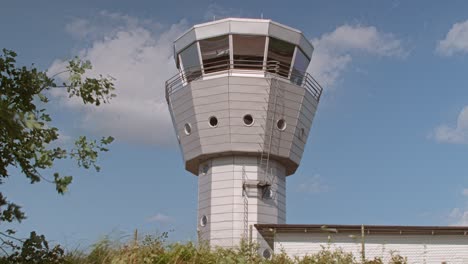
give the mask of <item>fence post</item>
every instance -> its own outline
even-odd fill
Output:
[[[364,225],[361,225],[361,253],[362,263],[365,263],[366,258],[365,255],[365,230]]]

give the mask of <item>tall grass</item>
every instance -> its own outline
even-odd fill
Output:
[[[86,252],[77,250],[67,252],[58,245],[50,247],[44,236],[32,232],[30,238],[24,240],[21,245],[14,245],[10,254],[5,251],[0,257],[0,264],[167,264],[210,264],[219,263],[223,264],[238,263],[258,263],[284,264],[295,263],[328,264],[332,263],[341,264],[384,264],[381,259],[359,261],[350,253],[339,250],[330,250],[330,247],[324,247],[320,252],[300,258],[291,258],[284,252],[278,252],[269,259],[262,258],[258,253],[259,249],[258,244],[241,241],[238,247],[232,249],[218,248],[211,248],[206,244],[196,244],[192,242],[180,243],[170,243],[166,242],[168,234],[164,233],[158,236],[147,236],[142,240],[138,240],[136,232],[133,240],[125,243],[109,239],[104,239],[92,246],[90,250]],[[394,264],[402,264],[407,263],[406,258],[393,254],[389,263]]]
[[[77,251],[67,253],[63,259],[63,263],[70,264],[164,264],[168,263],[175,264],[204,264],[219,263],[223,264],[238,263],[259,263],[284,264],[295,263],[328,264],[332,263],[347,264],[353,264],[362,263],[360,259],[358,260],[350,253],[345,252],[341,250],[332,250],[324,248],[318,253],[305,256],[301,258],[292,258],[288,256],[283,252],[276,253],[269,259],[264,259],[257,253],[259,245],[251,244],[242,241],[238,247],[233,249],[216,248],[212,249],[205,244],[197,245],[192,242],[180,243],[166,243],[167,233],[160,236],[147,236],[141,241],[136,240],[126,243],[116,243],[109,240],[105,239],[95,244],[89,253]],[[392,255],[389,264],[402,264],[407,263],[406,258],[396,255]],[[375,259],[371,260],[366,260],[364,264],[383,264],[384,262],[380,259]]]

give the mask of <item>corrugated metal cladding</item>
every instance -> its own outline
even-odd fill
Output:
[[[218,155],[230,155],[234,154],[257,155],[261,152],[265,141],[269,139],[267,131],[272,126],[271,122],[276,122],[280,119],[285,119],[286,127],[282,132],[273,124],[272,144],[270,149],[271,157],[283,163],[286,168],[286,176],[294,173],[300,162],[318,103],[306,89],[292,84],[287,81],[278,80],[278,85],[272,86],[267,78],[226,76],[207,80],[194,81],[170,95],[173,116],[175,121],[175,127],[180,141],[187,170],[198,176],[199,163]],[[281,99],[276,100],[276,107],[272,107],[274,100],[270,98],[276,92],[272,89],[283,89]],[[254,119],[252,126],[246,126],[242,118],[249,113]],[[210,125],[209,118],[215,116],[219,122],[215,128]],[[191,134],[187,135],[184,130],[187,123],[191,125]],[[276,116],[274,121],[266,117]]]
[[[365,235],[365,255],[367,259],[380,258],[387,264],[390,260],[392,252],[396,253],[408,258],[408,263],[443,263],[464,264],[468,263],[468,237],[463,235],[393,235],[373,234]],[[281,252],[282,250],[290,256],[295,256],[302,257],[308,254],[313,254],[318,252],[324,248],[334,250],[339,248],[346,252],[350,252],[359,260],[361,256],[362,247],[360,235],[351,236],[347,234],[305,233],[276,233],[274,240],[274,246],[275,252]]]
[[[234,247],[238,246],[240,241],[244,234],[244,202],[242,194],[243,171],[247,179],[253,181],[258,180],[262,180],[257,157],[233,156],[227,157],[215,158],[200,165],[198,207],[198,216],[200,220],[205,215],[208,220],[206,225],[199,224],[199,229],[201,240],[210,241],[211,246]],[[286,220],[285,171],[284,167],[273,160],[271,164],[272,173],[275,177],[272,188],[275,190],[275,195],[270,199],[260,199],[261,194],[259,189],[253,188],[248,196],[248,226],[260,223],[273,223],[284,224]],[[255,240],[262,244],[263,248],[269,247],[259,234],[254,228],[252,236]]]

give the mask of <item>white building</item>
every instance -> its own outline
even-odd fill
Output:
[[[306,232],[299,232],[301,226],[286,225],[286,178],[294,173],[299,166],[323,89],[306,71],[312,57],[314,47],[300,31],[269,20],[229,18],[194,26],[174,42],[174,56],[179,73],[166,82],[166,96],[174,127],[181,149],[187,170],[198,177],[198,228],[199,238],[213,246],[236,247],[242,238],[252,239],[260,243],[261,251],[266,256],[283,247],[290,255],[302,255],[314,252],[328,235],[317,231],[317,226],[303,226]],[[464,236],[460,232],[431,235],[441,239],[431,244],[423,244],[424,239],[431,237],[425,231],[406,238],[406,231],[399,236],[394,236],[395,229],[401,231],[404,227],[391,227],[393,236],[373,233],[385,227],[366,228],[368,248],[376,248],[385,253],[388,248],[386,244],[394,246],[404,254],[405,241],[415,241],[409,244],[425,248],[440,247],[449,241],[454,241],[453,247],[465,248]],[[340,226],[332,237],[340,245],[355,252],[357,248],[346,235],[357,228]],[[299,245],[303,250],[294,250]],[[255,224],[257,228],[249,228]]]
[[[334,250],[338,248],[351,253],[359,260],[364,250],[366,259],[381,258],[386,264],[390,259],[392,252],[408,258],[408,263],[455,263],[459,264],[468,262],[468,227],[409,226],[376,226],[368,225],[364,226],[354,225],[299,225],[287,224],[283,225],[273,224],[259,224],[256,227],[276,253],[283,251],[289,255],[301,257],[315,253],[324,248]]]

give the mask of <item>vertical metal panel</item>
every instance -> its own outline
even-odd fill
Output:
[[[465,236],[457,235],[376,235],[369,234],[365,236],[366,259],[372,259],[377,257],[382,259],[384,263],[389,263],[392,251],[402,256],[407,257],[409,263],[467,263],[468,257],[468,241]],[[301,257],[317,253],[324,248],[330,248],[330,250],[340,249],[353,254],[358,260],[361,254],[360,237],[351,237],[347,234],[307,233],[276,233],[274,246],[277,253],[282,250],[291,257]]]
[[[301,49],[307,56],[310,60],[312,57],[312,56],[314,49],[313,45],[306,39],[304,35],[301,34],[299,42],[299,45]]]
[[[195,29],[193,28],[188,31],[182,36],[174,42],[174,50],[176,54],[177,54],[186,47],[196,41],[196,38]]]
[[[212,23],[208,25],[201,25],[196,27],[195,29],[196,33],[196,37],[198,40],[218,36],[229,34],[229,25],[230,27],[229,21],[224,21]]]
[[[268,30],[269,24],[268,20],[255,20],[247,21],[231,20],[230,23],[231,24],[230,29],[230,33],[235,34],[261,35],[267,36],[266,35],[268,34]]]
[[[270,23],[269,30],[269,36],[271,36],[293,44],[298,45],[299,43],[300,37],[300,33],[299,33],[295,31],[285,29],[283,26],[280,26],[274,23]]]

